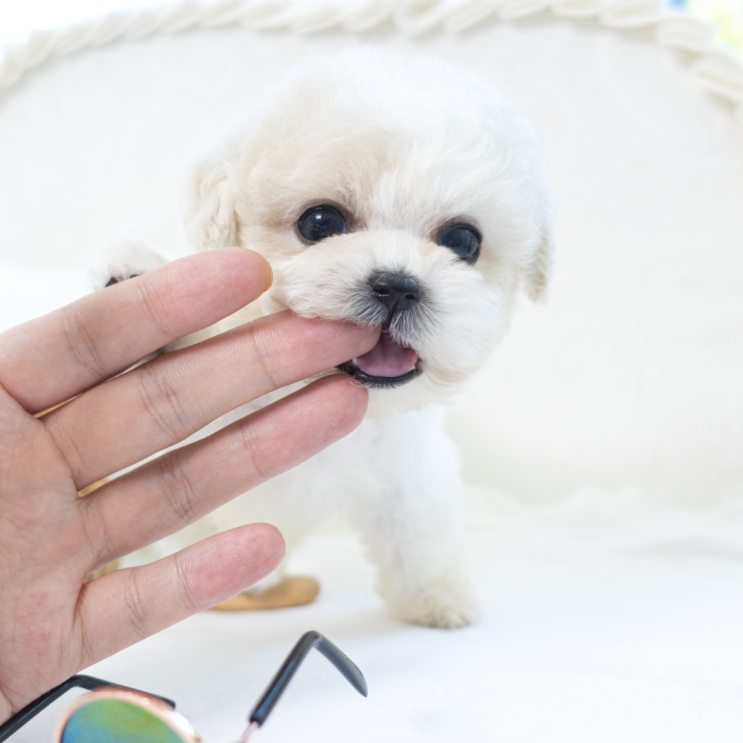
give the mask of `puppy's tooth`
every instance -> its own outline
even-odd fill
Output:
[[[358,360],[359,359],[355,358],[353,360],[352,358],[351,364],[356,365],[358,365]]]

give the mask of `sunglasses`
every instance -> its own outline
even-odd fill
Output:
[[[6,740],[51,703],[73,688],[84,688],[91,692],[80,697],[69,707],[57,725],[53,739],[54,743],[201,743],[201,739],[186,718],[175,710],[175,701],[126,687],[118,686],[90,676],[76,675],[30,703],[0,727],[0,743]],[[314,648],[327,658],[360,694],[367,696],[367,684],[361,672],[343,652],[319,632],[311,631],[304,634],[295,645],[249,715],[247,728],[236,743],[246,743],[254,732],[263,725],[307,654]]]

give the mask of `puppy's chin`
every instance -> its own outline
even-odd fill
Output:
[[[385,325],[377,346],[365,355],[339,365],[334,371],[348,375],[368,390],[368,401],[367,418],[376,419],[413,411],[437,404],[446,404],[463,391],[469,378],[476,372],[480,365],[473,365],[466,369],[443,368],[434,362],[428,362],[415,351],[395,341]]]
[[[421,362],[418,352],[395,339],[391,331],[390,322],[383,324],[379,339],[375,347],[365,354],[342,364],[336,368],[354,379],[368,389],[384,390],[400,387],[409,383],[422,373]]]
[[[378,419],[422,409],[431,405],[447,403],[464,385],[460,389],[450,388],[447,395],[442,395],[440,391],[424,371],[419,373],[408,382],[394,387],[385,387],[367,386],[368,392],[368,405],[366,417],[372,419]]]
[[[415,368],[403,374],[395,376],[387,376],[373,375],[363,371],[356,365],[352,361],[339,365],[338,370],[346,374],[354,379],[367,389],[390,389],[403,386],[414,380],[420,372]]]
[[[426,365],[415,350],[396,342],[385,324],[376,346],[365,355],[342,364],[337,367],[339,371],[349,376],[366,388],[369,394],[368,418],[381,418],[418,409],[437,401],[430,388],[430,380],[426,379]]]
[[[419,379],[414,379],[406,385],[388,389],[368,388],[368,405],[366,417],[370,419],[380,419],[425,408],[433,402],[421,387]]]

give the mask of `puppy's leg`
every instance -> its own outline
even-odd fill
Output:
[[[478,604],[473,594],[459,555],[449,554],[446,559],[431,546],[430,540],[444,537],[441,529],[432,530],[424,535],[417,529],[396,529],[395,539],[410,540],[403,544],[391,549],[390,534],[378,533],[368,540],[371,555],[378,568],[377,590],[386,601],[390,610],[397,618],[410,623],[442,629],[454,629],[472,624],[477,618]]]
[[[394,615],[405,621],[426,626],[450,629],[466,626],[474,622],[478,613],[478,603],[473,594],[468,576],[463,564],[462,548],[463,532],[462,519],[456,507],[433,513],[425,502],[432,492],[396,490],[391,496],[387,504],[390,510],[369,520],[364,535],[371,558],[378,568],[377,590],[385,599]],[[441,503],[443,493],[436,495],[437,503]]]

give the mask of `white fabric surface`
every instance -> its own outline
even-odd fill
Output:
[[[237,739],[249,710],[296,639],[308,628],[320,629],[340,645],[361,668],[369,682],[370,696],[365,701],[318,655],[309,658],[259,736],[266,741],[422,743],[436,741],[575,743],[735,743],[743,731],[743,614],[741,544],[742,511],[728,508],[699,519],[628,493],[614,497],[594,491],[580,492],[557,507],[533,507],[485,489],[471,491],[470,545],[484,614],[477,626],[450,632],[410,627],[388,619],[372,586],[372,574],[352,537],[328,536],[314,538],[294,561],[295,570],[320,576],[324,589],[316,603],[307,607],[250,614],[203,613],[91,668],[89,673],[172,697],[208,743],[227,743]],[[40,743],[46,739],[63,705],[57,704],[13,743]]]
[[[384,36],[383,43],[438,52],[467,62],[506,82],[532,114],[543,134],[559,201],[558,266],[552,299],[546,307],[523,306],[496,357],[451,415],[451,428],[463,451],[472,490],[470,543],[483,616],[479,625],[452,633],[408,627],[390,620],[372,589],[372,575],[352,537],[318,536],[295,559],[295,568],[320,577],[324,593],[312,607],[249,615],[202,614],[90,669],[93,674],[173,697],[209,743],[237,738],[248,709],[302,630],[323,630],[356,660],[369,679],[370,699],[358,698],[319,656],[309,661],[261,736],[267,741],[643,741],[738,741],[743,727],[743,602],[741,595],[743,532],[743,249],[743,137],[729,111],[695,86],[684,59],[637,36],[621,37],[593,25],[542,20],[488,27],[456,39],[437,36],[413,42]],[[356,43],[351,37],[328,35],[305,39],[227,29],[100,49],[43,68],[0,99],[0,328],[38,314],[84,293],[85,267],[97,247],[118,233],[143,237],[173,256],[186,250],[177,209],[180,164],[191,142],[234,110],[278,70],[320,48]],[[53,712],[17,740],[44,741]]]

